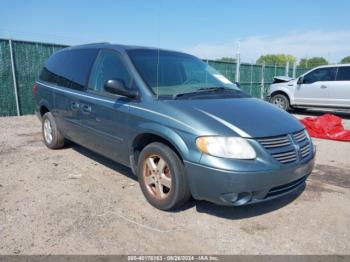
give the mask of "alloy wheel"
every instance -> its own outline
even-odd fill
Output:
[[[163,158],[158,155],[151,155],[145,159],[143,166],[143,173],[142,171],[144,181],[147,189],[152,196],[158,200],[162,200],[167,198],[171,190],[172,181],[170,169],[167,162]]]
[[[286,102],[284,98],[280,97],[276,97],[273,101],[273,104],[277,106],[277,107],[285,110],[286,108]]]
[[[49,119],[45,119],[44,122],[44,137],[47,143],[50,144],[51,144],[52,140],[53,140],[53,136],[52,132],[51,121],[50,123]]]

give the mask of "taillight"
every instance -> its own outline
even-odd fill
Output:
[[[33,88],[33,95],[36,96],[37,91],[37,87],[36,83],[34,83]]]

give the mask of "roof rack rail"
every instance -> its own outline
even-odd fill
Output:
[[[92,43],[82,44],[78,46],[92,45],[108,44],[110,44],[110,42],[97,42],[96,43]]]

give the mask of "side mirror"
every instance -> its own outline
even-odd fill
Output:
[[[234,82],[239,89],[241,86],[239,82]]]
[[[110,93],[131,98],[135,98],[138,94],[137,91],[133,90],[128,90],[125,85],[124,81],[121,79],[113,79],[106,81],[106,82],[104,86],[105,91],[109,92]]]
[[[303,77],[299,77],[297,83],[298,85],[303,84],[303,79],[304,81]]]

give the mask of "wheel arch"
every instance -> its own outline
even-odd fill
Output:
[[[271,97],[270,99],[274,98],[272,97],[279,94],[285,95],[289,101],[290,103],[291,101],[290,95],[285,91],[283,90],[277,90],[271,93]]]
[[[38,105],[37,109],[40,117],[42,118],[44,114],[51,111],[51,109],[50,105],[48,101],[44,99],[41,99]]]
[[[178,134],[173,130],[169,128],[156,124],[147,125],[147,128],[142,128],[142,132],[140,132],[133,137],[133,139],[130,139],[129,148],[130,161],[130,165],[134,174],[136,174],[136,169],[139,155],[143,148],[144,148],[149,144],[153,142],[160,142],[170,147],[179,157],[182,162],[185,160],[189,150],[186,144],[179,134]]]
[[[49,108],[45,105],[41,105],[39,109],[40,116],[43,117],[45,113],[50,112]]]

